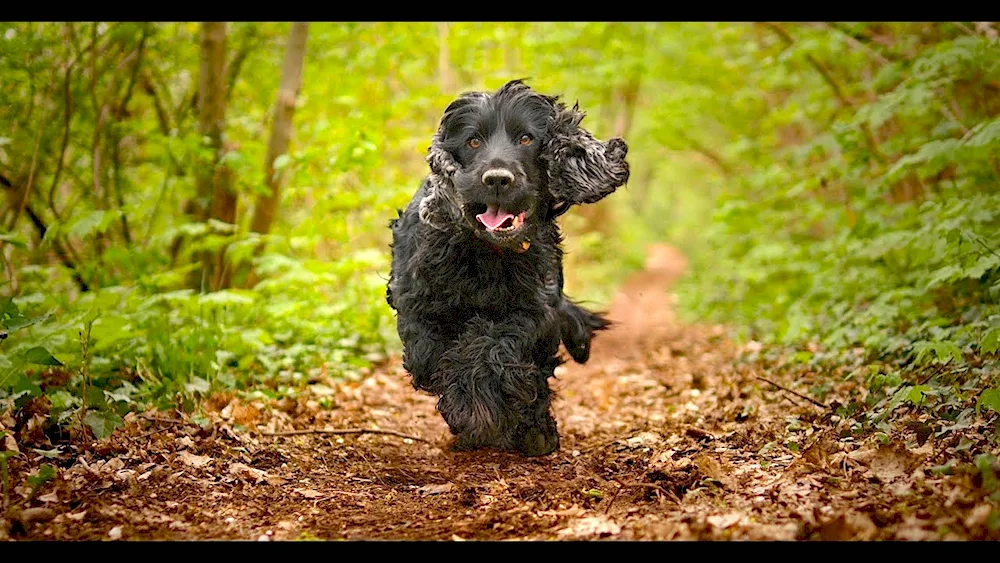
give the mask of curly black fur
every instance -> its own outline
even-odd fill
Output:
[[[449,104],[427,155],[431,171],[405,210],[390,223],[393,232],[392,265],[386,300],[397,313],[397,328],[404,346],[403,362],[414,387],[439,396],[437,408],[456,437],[455,448],[492,447],[536,456],[557,450],[560,439],[550,409],[552,395],[547,380],[562,361],[557,352],[561,341],[576,362],[587,362],[594,333],[610,326],[608,320],[575,304],[563,294],[561,235],[554,218],[575,204],[594,203],[628,181],[627,146],[620,138],[603,143],[579,126],[584,114],[515,80],[493,93],[469,92]]]

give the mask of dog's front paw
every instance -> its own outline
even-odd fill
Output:
[[[449,449],[454,452],[463,452],[475,450],[482,448],[483,446],[480,441],[467,434],[456,433],[454,440],[450,444]]]
[[[516,445],[518,451],[527,456],[540,456],[547,455],[556,451],[559,447],[559,437],[555,421],[550,417],[543,424],[539,425],[526,427],[519,436]]]
[[[570,343],[570,346],[567,346],[567,350],[574,361],[580,364],[584,364],[589,360],[591,343],[589,339],[577,344]]]

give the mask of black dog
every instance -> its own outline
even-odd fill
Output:
[[[563,293],[561,235],[554,219],[576,204],[597,202],[628,180],[627,146],[621,138],[602,143],[578,125],[585,115],[514,80],[492,93],[467,93],[448,105],[427,156],[431,172],[407,207],[390,223],[393,233],[393,256],[386,301],[397,311],[397,329],[404,345],[403,364],[411,375],[413,386],[439,396],[437,407],[456,437],[455,449],[490,447],[533,455],[545,455],[559,448],[558,431],[550,410],[552,395],[547,380],[562,361],[558,352],[561,341],[577,363],[587,362],[594,333],[607,327],[610,321],[573,303]]]

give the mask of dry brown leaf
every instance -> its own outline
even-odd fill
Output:
[[[643,432],[626,440],[626,444],[631,447],[650,447],[659,444],[662,440],[661,436],[654,432]]]
[[[736,490],[736,482],[724,469],[719,461],[709,456],[705,455],[697,457],[695,462],[701,474],[714,480],[720,483],[728,490]]]
[[[992,507],[987,504],[980,504],[971,510],[965,519],[964,524],[967,528],[974,529],[985,524],[992,511]]]
[[[874,475],[880,480],[884,482],[890,482],[906,475],[910,457],[906,450],[888,446],[883,446],[876,451],[869,464],[869,468]]]
[[[199,468],[204,466],[212,461],[212,458],[208,456],[201,456],[193,454],[185,450],[177,454],[177,458],[184,464],[192,467]]]
[[[122,469],[125,464],[123,460],[118,457],[116,457],[109,460],[101,466],[101,469],[106,472],[115,472]]]
[[[713,526],[720,529],[726,529],[738,523],[743,517],[743,515],[739,513],[730,513],[723,515],[714,515],[706,517],[706,521]]]
[[[451,491],[455,486],[452,482],[441,484],[432,484],[423,486],[417,489],[417,493],[428,495],[434,495],[447,493]]]
[[[320,498],[325,496],[324,494],[312,489],[307,489],[297,488],[293,490],[303,496],[310,499]]]
[[[563,529],[557,532],[558,536],[580,538],[595,536],[603,537],[619,534],[621,530],[618,524],[608,517],[604,515],[600,515],[578,519],[572,522],[569,527]]]
[[[265,471],[251,467],[239,462],[230,463],[229,469],[229,473],[240,478],[252,479],[259,482],[265,480],[267,474]]]

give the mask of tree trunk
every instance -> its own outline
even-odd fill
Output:
[[[442,91],[449,94],[454,92],[455,88],[455,82],[451,67],[448,36],[449,36],[449,24],[445,22],[438,22],[439,48],[439,56],[438,65],[439,77]]]
[[[261,234],[268,233],[275,217],[280,197],[280,192],[285,168],[275,170],[274,165],[277,158],[287,153],[293,130],[292,123],[297,95],[301,87],[308,29],[308,23],[293,23],[289,34],[275,108],[271,135],[265,160],[265,179],[269,194],[258,196],[255,206],[251,226],[252,231]],[[247,281],[247,287],[255,286],[257,279],[252,271]]]
[[[613,102],[607,107],[613,116],[610,136],[621,137],[628,140],[638,97],[641,81],[639,75],[632,75],[625,83],[614,86],[608,95]],[[613,219],[612,208],[615,204],[612,199],[606,199],[599,202],[581,207],[578,212],[580,216],[584,218],[583,232],[598,232],[606,237],[612,228],[611,223]]]
[[[619,136],[623,138],[627,138],[629,134],[634,117],[637,99],[641,83],[641,79],[639,75],[635,75],[630,78],[626,84],[616,88],[614,95],[617,112],[613,129],[614,136]]]
[[[210,216],[224,222],[232,222],[235,217],[236,198],[231,189],[231,170],[219,164],[225,150],[222,144],[222,136],[225,120],[225,110],[226,22],[204,22],[202,26],[198,106],[199,123],[198,132],[209,141],[212,153],[207,160],[200,163],[196,173],[196,184],[197,194],[192,210],[195,221],[206,221]],[[215,288],[220,270],[218,257],[207,251],[202,251],[197,254],[202,264],[200,271],[195,271],[189,285],[203,291]]]

